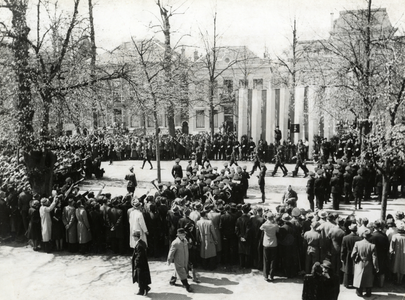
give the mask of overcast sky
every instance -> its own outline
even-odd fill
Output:
[[[181,35],[190,34],[182,39],[183,43],[190,46],[201,46],[200,31],[212,33],[213,13],[217,10],[218,31],[221,35],[220,45],[244,45],[249,46],[257,55],[262,55],[266,46],[268,47],[270,54],[281,52],[284,47],[288,47],[290,38],[292,34],[292,25],[295,15],[297,19],[298,38],[303,39],[314,39],[327,37],[331,26],[331,12],[336,20],[341,10],[366,8],[367,4],[366,0],[216,0],[162,0],[165,4],[169,3],[181,13],[172,17],[172,30],[179,33],[173,37],[173,44],[177,42]],[[150,23],[155,24],[159,22],[159,11],[154,0],[98,0],[95,9],[95,15],[97,26],[97,46],[110,49],[124,41],[128,41],[130,36],[142,38],[153,33],[147,28]],[[405,0],[373,0],[373,8],[385,7],[394,26],[405,29]],[[157,33],[157,37],[162,39],[162,33]],[[190,47],[190,53],[195,50]]]
[[[190,55],[198,47],[202,46],[200,32],[212,33],[214,11],[217,11],[217,24],[218,32],[221,36],[220,46],[247,46],[261,57],[266,45],[271,55],[280,54],[283,48],[288,47],[292,32],[292,24],[295,16],[297,20],[298,38],[304,40],[326,38],[331,27],[331,13],[337,18],[341,10],[366,8],[367,4],[366,0],[160,0],[165,4],[173,5],[179,14],[172,17],[172,31],[176,32],[173,36],[172,41],[173,47],[182,35],[181,43],[188,46],[187,51]],[[100,50],[105,49],[112,50],[123,42],[131,40],[131,36],[141,39],[154,34],[148,25],[159,24],[159,10],[154,0],[93,0],[95,6],[94,10],[96,33],[96,43]],[[400,29],[405,30],[405,0],[373,0],[373,8],[386,8],[392,24]],[[60,6],[70,12],[74,5],[72,0],[59,0]],[[80,14],[87,15],[87,0],[81,0]],[[156,37],[163,40],[163,33],[156,33]],[[35,18],[35,7],[29,15]],[[34,5],[37,1],[29,1]]]

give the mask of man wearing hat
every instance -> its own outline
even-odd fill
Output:
[[[263,232],[263,275],[266,281],[274,281],[274,272],[276,267],[277,251],[277,245],[278,247],[277,239],[277,235],[279,231],[279,227],[276,223],[274,214],[272,212],[268,212],[265,217],[266,221],[262,224],[260,228]]]
[[[284,271],[287,278],[291,278],[298,274],[298,262],[299,252],[297,246],[298,242],[295,237],[295,229],[291,222],[292,218],[288,213],[284,213],[281,218],[281,219],[284,224],[280,227],[279,238],[281,249],[281,255],[282,267]]]
[[[261,203],[264,203],[265,201],[265,176],[267,169],[264,163],[260,163],[260,172],[258,176],[258,184],[260,189],[261,195],[261,199],[262,199]]]
[[[358,207],[358,209],[362,209],[361,205],[361,201],[363,197],[364,187],[365,187],[365,183],[364,179],[362,175],[363,173],[362,169],[357,170],[357,174],[353,179],[352,183],[352,187],[353,195],[355,203],[355,211]]]
[[[235,232],[238,238],[238,248],[240,267],[242,268],[250,266],[251,258],[251,244],[252,240],[251,231],[251,222],[249,213],[250,209],[250,205],[245,203],[242,207],[243,214],[237,219],[235,227]]]
[[[298,148],[298,152],[296,156],[296,164],[295,168],[292,172],[292,177],[296,177],[298,173],[299,168],[301,168],[304,172],[304,177],[307,177],[308,175],[309,170],[308,169],[306,166],[305,157],[305,148],[302,142],[302,140],[299,140],[297,147]]]
[[[333,269],[333,267],[332,263],[328,260],[323,260],[322,264],[321,265],[323,273],[322,274],[325,279],[324,283],[323,284],[326,298],[320,298],[323,299],[330,299],[337,300],[340,292],[340,281],[339,276],[336,275],[336,270]]]
[[[200,255],[202,262],[203,267],[207,268],[212,270],[216,268],[216,262],[218,238],[212,221],[208,218],[208,214],[211,210],[211,206],[207,206],[205,210],[200,213],[201,217],[196,224],[197,234],[197,238],[200,244]]]
[[[247,167],[245,164],[242,169],[241,176],[241,183],[243,191],[243,194],[244,198],[248,198],[247,193],[247,192],[249,185],[249,181],[250,175],[248,171],[247,173]]]
[[[297,206],[298,196],[296,192],[292,189],[291,185],[289,185],[287,186],[287,190],[284,194],[282,198],[282,204],[287,205],[292,208],[293,208]]]
[[[183,171],[181,165],[179,165],[180,161],[180,158],[176,158],[175,163],[175,164],[172,168],[171,175],[172,173],[173,178],[183,178]]]
[[[356,294],[361,297],[363,294],[363,289],[365,288],[367,297],[371,296],[371,289],[373,285],[374,275],[374,270],[379,274],[379,268],[375,246],[367,240],[371,237],[371,231],[367,228],[362,235],[362,240],[355,243],[351,256],[355,264],[354,273],[353,286],[356,287]]]
[[[314,192],[314,187],[315,177],[315,173],[311,171],[308,172],[309,178],[307,182],[306,187],[307,198],[310,204],[310,208],[313,212],[315,207],[314,204],[314,197],[315,199]]]
[[[179,277],[183,285],[188,292],[192,292],[191,286],[189,284],[187,280],[188,269],[189,259],[189,255],[188,242],[186,238],[186,231],[182,228],[177,229],[177,238],[172,242],[169,251],[167,260],[169,266],[173,262],[175,269],[175,274],[171,277],[170,284],[174,286],[176,281],[177,277]]]
[[[316,177],[314,181],[314,193],[316,200],[316,207],[319,209],[323,209],[323,206],[325,198],[326,190],[325,177],[323,177],[323,171],[322,169],[318,169],[317,172]]]
[[[127,189],[128,193],[134,193],[135,191],[136,185],[137,187],[137,182],[135,174],[133,171],[134,171],[134,166],[131,166],[129,170],[131,172],[125,176],[125,180],[128,180]]]
[[[339,178],[339,172],[336,168],[332,173],[332,177],[330,180],[330,185],[332,197],[333,210],[339,210],[339,205],[342,192],[342,188],[340,179]]]
[[[237,218],[236,214],[237,210],[235,202],[225,205],[225,213],[220,215],[220,222],[219,226],[221,234],[222,240],[222,252],[223,258],[222,260],[224,264],[236,263],[237,259],[237,237],[235,231],[236,222]]]
[[[315,262],[320,261],[320,235],[316,228],[318,228],[320,224],[316,221],[314,220],[311,224],[311,230],[304,233],[303,240],[304,238],[304,247],[306,251],[305,264],[305,272],[308,274],[312,273],[311,272],[312,267]]]
[[[384,227],[384,222],[381,220],[376,220],[374,223],[374,227],[375,229],[370,238],[369,241],[376,246],[377,259],[380,266],[380,272],[377,274],[379,287],[383,287],[385,279],[385,275],[388,269],[389,264],[390,264],[387,253],[389,254],[390,242],[387,236],[383,231]]]
[[[343,263],[343,270],[344,274],[343,281],[343,285],[347,288],[353,285],[354,263],[351,256],[353,248],[355,243],[362,239],[357,235],[357,226],[354,222],[349,226],[350,234],[344,236],[342,242],[341,255],[341,259]]]
[[[132,275],[133,283],[138,282],[139,290],[137,295],[147,295],[150,289],[149,284],[151,284],[151,278],[150,273],[147,256],[147,246],[145,242],[141,238],[141,233],[138,229],[132,233],[132,235],[135,242],[134,250],[131,261],[132,265]]]
[[[346,166],[345,169],[345,173],[343,174],[344,188],[345,200],[345,204],[349,204],[353,197],[352,188],[352,184],[353,178],[352,171],[350,166]]]

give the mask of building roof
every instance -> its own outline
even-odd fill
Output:
[[[330,35],[339,35],[358,30],[364,30],[368,22],[368,9],[361,9],[359,10],[349,10],[341,11],[338,18],[333,23],[333,27]],[[383,35],[395,33],[396,29],[392,25],[389,19],[389,17],[385,8],[379,8],[377,9],[371,9],[370,14],[370,27],[373,34],[383,34]]]

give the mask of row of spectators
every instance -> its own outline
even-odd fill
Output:
[[[214,270],[219,264],[261,269],[266,280],[274,280],[276,276],[296,277],[300,274],[309,274],[315,262],[322,262],[330,270],[329,274],[347,287],[355,286],[360,294],[363,287],[368,294],[373,285],[383,286],[386,278],[395,280],[397,284],[402,284],[405,271],[405,235],[404,212],[398,212],[395,217],[388,215],[386,220],[355,219],[354,214],[342,219],[337,213],[328,213],[324,210],[311,211],[294,207],[286,202],[273,211],[257,206],[234,202],[236,195],[229,184],[229,192],[221,192],[223,181],[205,188],[205,193],[195,199],[188,196],[180,198],[181,190],[189,189],[189,185],[182,181],[179,186],[173,185],[169,186],[161,185],[155,193],[150,192],[138,198],[130,194],[113,198],[108,194],[80,194],[78,189],[69,182],[54,197],[38,199],[36,195],[28,203],[28,214],[24,216],[28,218],[27,237],[31,239],[35,250],[63,250],[98,253],[109,251],[119,254],[129,254],[134,244],[132,232],[140,230],[142,239],[148,244],[148,255],[155,257],[166,256],[170,243],[175,239],[178,228],[185,228],[190,245],[190,262],[195,266]],[[1,228],[4,235],[4,206],[10,199],[10,194],[0,191]],[[18,195],[19,204],[30,198],[28,191]],[[362,252],[360,243],[366,243],[371,253],[366,255]],[[333,294],[339,293],[336,285]]]

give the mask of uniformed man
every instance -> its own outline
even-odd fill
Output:
[[[173,178],[183,178],[183,172],[182,168],[179,164],[180,160],[180,158],[176,158],[175,163],[175,164],[172,169],[172,174]]]

